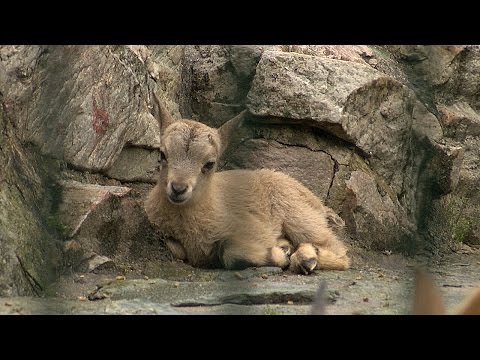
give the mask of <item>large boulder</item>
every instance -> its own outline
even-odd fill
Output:
[[[145,47],[103,46],[49,46],[38,48],[26,66],[19,66],[21,52],[10,57],[18,57],[17,61],[4,62],[4,100],[9,112],[18,124],[18,131],[23,141],[35,144],[42,154],[63,160],[75,168],[85,171],[104,173],[124,181],[153,181],[153,175],[157,164],[152,159],[151,150],[159,147],[159,131],[157,121],[149,114],[148,107],[151,103],[150,94],[151,89],[161,93],[166,106],[176,117],[180,117],[175,99],[180,91],[180,66],[178,58],[182,56],[182,49],[171,47],[151,50]],[[20,77],[22,82],[31,86],[20,89],[12,77]],[[138,164],[134,170],[125,166],[125,160],[133,160]],[[155,79],[163,86],[159,90]]]
[[[322,171],[323,183],[329,183],[329,192],[336,195],[335,201],[325,200],[338,212],[351,220],[346,223],[351,235],[362,244],[370,244],[377,248],[406,248],[405,239],[414,239],[420,210],[430,198],[429,192],[438,190],[430,188],[421,190],[427,195],[419,197],[417,191],[419,181],[431,182],[438,169],[423,166],[428,160],[441,158],[446,150],[438,143],[442,136],[442,129],[436,117],[428,111],[409,88],[365,63],[346,61],[290,52],[264,51],[257,68],[248,97],[248,109],[257,117],[254,121],[273,126],[277,124],[290,124],[319,129],[330,137],[331,142],[348,147],[351,155],[347,161],[335,159],[328,147],[320,149],[326,154],[332,155],[323,160],[316,159],[314,168],[332,169],[333,162],[337,171]],[[383,211],[373,211],[370,207],[352,205],[352,197],[361,202],[365,199],[378,199],[376,208]],[[358,212],[368,213],[369,220],[360,219]],[[300,138],[296,139],[296,144],[290,136],[290,145],[298,145]],[[297,159],[297,164],[309,163],[303,160],[304,156]],[[391,213],[388,223],[382,216],[386,213]],[[448,167],[444,176],[450,177]],[[332,176],[341,170],[340,177]],[[368,176],[362,168],[373,174]],[[368,182],[373,186],[363,186]],[[373,196],[374,189],[377,195]]]
[[[61,224],[56,218],[51,216],[51,212],[55,207],[58,199],[55,184],[56,166],[38,156],[30,149],[24,147],[15,136],[12,124],[4,115],[0,106],[0,255],[0,296],[40,295],[49,283],[54,280],[62,264],[60,241],[56,233]]]
[[[129,187],[86,184],[73,180],[63,180],[59,182],[62,190],[62,199],[57,210],[58,217],[65,226],[66,241],[64,247],[68,267],[77,270],[88,272],[114,268],[120,271],[133,270],[142,270],[149,261],[157,261],[165,260],[164,249],[159,236],[149,222],[143,207],[143,198]]]

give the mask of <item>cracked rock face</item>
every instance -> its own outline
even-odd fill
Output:
[[[259,139],[251,139],[246,142],[239,148],[235,151],[229,160],[229,164],[231,168],[240,168],[255,169],[268,168],[280,170],[299,180],[318,196],[323,199],[327,198],[330,187],[334,174],[335,168],[335,164],[330,155],[324,152],[316,152],[304,147],[293,146],[288,144],[284,145],[278,141]]]

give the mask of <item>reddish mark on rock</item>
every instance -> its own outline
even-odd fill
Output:
[[[103,135],[106,131],[108,127],[109,123],[109,115],[107,111],[102,109],[97,106],[97,103],[95,98],[92,94],[92,101],[93,117],[92,124],[93,128],[97,134],[101,134]]]
[[[2,102],[3,111],[6,113],[9,113],[13,108],[14,104],[13,100],[4,100],[6,101]]]

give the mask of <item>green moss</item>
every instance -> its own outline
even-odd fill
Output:
[[[59,216],[55,215],[51,215],[47,217],[46,221],[47,225],[50,229],[63,237],[66,236],[68,230],[67,228],[60,219]]]
[[[270,306],[266,306],[263,312],[263,315],[280,315],[276,309]]]
[[[473,227],[473,223],[472,219],[469,219],[465,217],[461,217],[455,222],[457,223],[452,224],[452,232],[453,240],[457,243],[464,243],[465,241],[471,233]]]
[[[450,194],[442,198],[435,203],[430,218],[429,225],[432,241],[438,245],[445,245],[455,247],[463,243],[475,243],[475,234],[480,225],[480,209],[477,205],[478,199],[467,193],[463,192],[464,193]]]
[[[391,59],[391,55],[390,54],[383,46],[374,45],[372,46],[368,46],[374,53],[377,57],[385,59]]]

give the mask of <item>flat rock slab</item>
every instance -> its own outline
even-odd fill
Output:
[[[346,271],[317,271],[310,276],[296,275],[277,268],[250,268],[242,271],[208,270],[193,268],[177,262],[163,262],[166,268],[163,278],[132,278],[121,276],[92,274],[64,276],[51,294],[55,297],[37,298],[28,297],[16,298],[0,298],[0,314],[255,314],[259,315],[310,314],[312,301],[321,282],[326,280],[326,314],[410,314],[413,302],[414,266],[421,264],[429,270],[442,294],[447,308],[451,310],[478,285],[478,274],[480,270],[480,252],[474,251],[467,254],[455,254],[436,262],[421,258],[406,260],[397,255],[383,256],[365,261],[361,265]]]
[[[168,303],[177,307],[207,306],[229,304],[251,305],[256,304],[278,304],[292,302],[308,304],[312,302],[316,287],[307,285],[257,280],[234,280],[222,283],[208,282],[172,282],[161,279],[139,280],[138,280],[116,281],[100,288],[89,295],[89,299],[96,300],[107,298],[114,300],[138,298],[141,293],[143,298],[160,303]]]
[[[167,304],[151,303],[142,299],[111,301],[102,302],[102,303],[77,300],[68,300],[56,298],[45,298],[18,297],[14,298],[0,298],[0,314],[19,315],[84,315],[92,314],[105,315],[166,315],[183,314]]]

